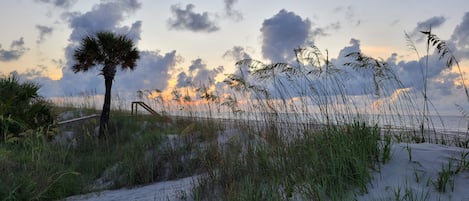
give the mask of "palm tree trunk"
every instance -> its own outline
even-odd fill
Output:
[[[113,78],[105,76],[105,91],[104,102],[102,112],[100,119],[99,138],[101,138],[105,136],[105,131],[109,130],[108,129],[108,124],[110,111],[111,99],[111,91]]]

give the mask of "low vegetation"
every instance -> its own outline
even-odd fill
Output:
[[[392,69],[383,61],[358,53],[347,54],[348,61],[340,67],[335,66],[315,47],[295,49],[298,65],[278,63],[268,65],[252,59],[239,61],[237,72],[227,76],[225,90],[220,91],[204,86],[173,90],[170,99],[158,91],[139,90],[139,98],[143,101],[150,102],[157,111],[168,116],[160,117],[142,114],[133,116],[121,107],[112,111],[106,130],[107,135],[102,135],[99,121],[92,119],[72,124],[58,125],[57,121],[99,112],[87,106],[96,105],[92,95],[84,97],[86,101],[78,105],[70,104],[66,107],[50,104],[37,95],[38,86],[31,83],[23,83],[13,77],[3,78],[0,82],[0,119],[2,139],[0,139],[0,199],[5,200],[57,200],[68,196],[107,189],[122,188],[202,174],[199,184],[193,191],[191,197],[196,200],[342,200],[353,199],[355,195],[366,193],[373,171],[379,171],[381,166],[391,159],[391,143],[396,142],[446,142],[450,139],[437,138],[429,120],[431,102],[424,91],[423,108],[416,104],[414,95],[404,92],[395,96],[394,92],[404,88]],[[465,161],[460,163],[452,162],[443,167],[439,177],[430,183],[440,192],[453,189],[453,175],[467,169],[469,164]],[[350,74],[368,79],[359,85],[362,99],[358,100],[344,83]],[[395,199],[426,199],[426,194],[413,194],[406,185],[395,190]],[[382,124],[394,126],[411,125],[416,126],[408,130],[394,130],[390,127],[381,128]],[[429,44],[443,44],[431,33],[423,33],[428,36]],[[365,111],[360,106],[377,104],[376,111]],[[373,100],[390,98],[395,100],[376,104]],[[442,53],[449,54],[444,45],[438,45]],[[467,138],[453,143],[467,145]],[[407,150],[412,161],[411,148]],[[454,64],[453,56],[448,64]]]
[[[356,122],[352,124],[339,127],[330,127],[326,130],[318,131],[307,131],[301,137],[293,139],[285,139],[280,134],[273,130],[269,133],[270,137],[266,139],[259,139],[246,142],[233,141],[227,145],[226,149],[212,153],[208,152],[206,168],[209,176],[201,181],[201,185],[197,192],[197,196],[207,200],[288,200],[292,198],[301,198],[305,200],[325,200],[329,199],[340,200],[347,198],[353,191],[366,192],[366,186],[371,179],[370,170],[379,169],[379,165],[381,153],[380,132],[377,127]],[[255,134],[252,138],[256,138]]]
[[[34,130],[44,126],[51,126],[55,118],[53,114],[51,103],[47,101],[38,95],[39,86],[33,83],[25,82],[21,82],[14,76],[10,76],[6,77],[0,77],[0,136],[1,134],[0,143],[7,142],[17,141],[22,133],[28,130]],[[41,130],[47,132],[50,128]]]
[[[75,136],[58,140],[49,140],[44,136],[41,128],[27,132],[23,138],[15,142],[0,144],[0,169],[2,173],[0,177],[0,197],[6,200],[54,200],[68,196],[93,191],[131,186],[185,177],[201,173],[201,158],[193,157],[199,151],[196,144],[183,143],[209,137],[200,135],[188,135],[184,137],[180,135],[185,127],[189,127],[194,123],[182,120],[175,122],[177,127],[168,126],[153,117],[132,117],[123,112],[122,114],[115,114],[109,123],[113,137],[98,141],[97,129],[99,125],[96,120],[90,120],[74,125],[64,126],[60,128]],[[177,133],[173,136],[186,141],[175,141],[173,146],[169,143],[170,133]]]

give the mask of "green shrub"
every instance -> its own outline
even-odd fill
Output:
[[[30,129],[37,129],[41,127],[47,127],[53,124],[55,118],[53,114],[51,104],[38,95],[39,86],[33,83],[27,82],[20,82],[15,76],[11,75],[11,76],[0,78],[0,103],[0,133],[4,137],[0,138],[0,142],[5,142],[9,139],[17,139],[20,133]],[[46,129],[44,134],[47,134],[48,129]]]

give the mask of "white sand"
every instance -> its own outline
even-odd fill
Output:
[[[440,172],[442,171],[443,167],[447,168],[450,160],[454,158],[454,168],[462,158],[461,154],[469,152],[469,149],[464,149],[456,147],[423,143],[421,144],[395,144],[392,148],[392,158],[388,163],[381,167],[381,171],[374,174],[374,178],[372,182],[369,186],[369,193],[357,199],[360,200],[390,200],[395,197],[396,193],[400,191],[401,198],[404,196],[406,189],[412,189],[414,199],[404,199],[407,200],[418,200],[469,201],[469,171],[464,171],[454,176],[454,191],[452,191],[449,182],[447,186],[446,193],[439,193],[434,186]],[[409,154],[408,150],[411,150],[412,160],[409,160]],[[469,162],[469,155],[464,159]],[[417,176],[419,181],[417,183]]]
[[[65,200],[70,201],[163,201],[184,200],[184,198],[191,199],[190,197],[194,183],[196,183],[200,176],[194,176],[172,181],[168,181],[156,183],[149,185],[129,189],[109,190],[96,193],[92,193],[70,197]]]
[[[396,144],[392,146],[392,157],[390,161],[381,167],[381,171],[374,173],[374,178],[368,189],[368,194],[359,196],[356,200],[392,200],[399,191],[402,201],[407,189],[412,189],[413,199],[404,199],[407,200],[418,200],[469,201],[469,171],[465,171],[454,176],[454,189],[452,192],[450,182],[446,185],[447,193],[439,193],[434,186],[442,167],[447,167],[449,160],[454,159],[454,167],[461,158],[461,153],[468,153],[469,149],[464,149],[455,147],[424,143],[422,144]],[[185,194],[190,199],[191,190],[198,177],[190,177],[178,180],[156,183],[151,185],[130,189],[126,189],[106,191],[71,197],[66,200],[71,201],[85,201],[132,200],[144,201],[149,200],[180,200],[181,196]],[[409,160],[409,154],[408,150],[410,150],[412,155],[412,160]],[[469,155],[465,160],[469,160]]]

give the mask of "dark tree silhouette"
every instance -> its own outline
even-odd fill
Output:
[[[132,41],[124,35],[120,35],[110,32],[100,32],[93,35],[89,35],[83,38],[79,46],[75,51],[73,56],[76,62],[76,64],[72,66],[72,70],[76,73],[81,71],[86,72],[91,68],[97,66],[102,66],[101,73],[104,77],[105,83],[105,94],[102,112],[100,119],[99,137],[103,137],[108,125],[111,101],[111,93],[112,83],[116,73],[117,67],[120,66],[122,70],[128,69],[133,70],[136,66],[136,62],[139,58],[139,52]]]

